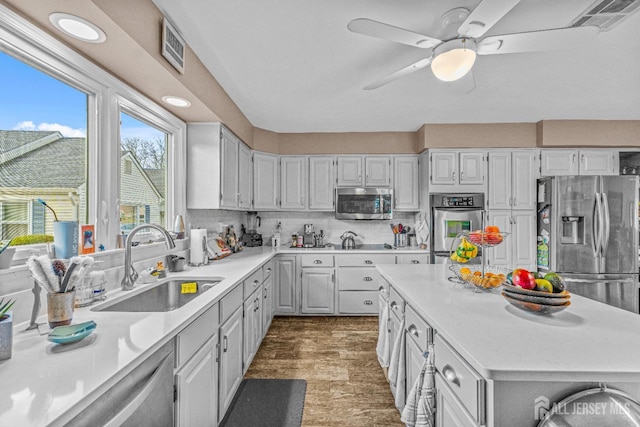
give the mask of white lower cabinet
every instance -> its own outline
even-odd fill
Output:
[[[245,300],[243,308],[244,312],[243,323],[243,338],[244,342],[243,347],[243,373],[246,372],[256,353],[263,336],[262,321],[262,288],[260,287]]]
[[[221,345],[220,356],[219,379],[219,407],[218,422],[220,422],[229,406],[242,379],[243,373],[243,309],[241,305],[220,327],[220,341]]]
[[[216,304],[179,333],[176,339],[176,367],[174,383],[176,389],[175,420],[177,426],[217,426],[218,414],[218,359],[217,354],[219,342],[218,328],[219,324],[219,306]]]
[[[435,383],[437,392],[436,407],[436,427],[477,427],[478,425],[466,411],[453,392],[447,384],[440,373],[436,373],[435,378]]]
[[[218,365],[217,350],[219,337],[217,331],[202,347],[193,358],[178,370],[175,376],[175,383],[178,393],[176,408],[176,418],[178,426],[216,426],[218,422]]]
[[[333,268],[302,268],[301,295],[301,314],[334,314],[335,286],[335,277]]]
[[[263,284],[262,295],[263,299],[262,310],[262,325],[263,329],[262,334],[263,338],[267,332],[272,322],[274,315],[274,298],[273,275],[269,271],[269,275],[264,278]]]
[[[285,255],[279,256],[275,259],[274,296],[274,310],[276,314],[298,314],[298,298],[297,300],[298,290],[296,268],[296,255]]]

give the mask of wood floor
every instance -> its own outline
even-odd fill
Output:
[[[383,427],[402,426],[399,412],[395,407],[390,390],[376,356],[376,349],[378,322],[377,317],[276,317],[263,341],[245,378],[271,378],[306,379],[307,385],[302,427],[348,426],[353,427]]]

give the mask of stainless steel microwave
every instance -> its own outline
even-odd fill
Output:
[[[381,220],[392,219],[393,215],[392,206],[393,190],[388,188],[362,188],[358,187],[354,188],[340,188],[336,189],[336,205],[335,215],[336,219]]]

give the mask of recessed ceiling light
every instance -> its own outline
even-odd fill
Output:
[[[183,98],[175,96],[163,96],[162,99],[164,102],[173,106],[185,108],[191,106],[191,102]]]
[[[106,34],[96,25],[80,17],[65,13],[57,12],[49,15],[50,22],[58,29],[68,35],[83,41],[94,43],[103,43],[106,39]]]

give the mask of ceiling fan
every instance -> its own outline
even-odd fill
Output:
[[[431,49],[429,56],[377,80],[364,87],[365,90],[376,89],[404,76],[431,65],[432,71],[437,78],[444,81],[455,81],[466,75],[472,68],[477,55],[503,54],[564,49],[581,46],[598,36],[599,28],[591,26],[564,28],[481,37],[522,0],[484,0],[470,13],[464,8],[456,8],[444,14],[440,21],[463,21],[457,30],[457,36],[443,40],[392,25],[366,18],[360,18],[350,21],[347,27],[350,31],[424,49]]]

